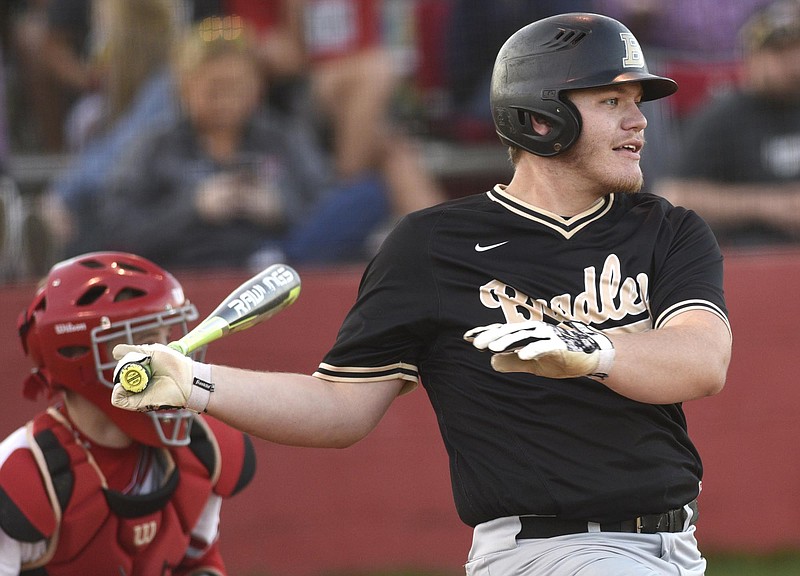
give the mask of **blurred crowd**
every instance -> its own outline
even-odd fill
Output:
[[[648,145],[642,159],[647,189],[698,211],[712,224],[722,245],[755,246],[796,243],[800,234],[800,118],[800,0],[672,0],[496,0],[126,0],[5,0],[0,15],[0,167],[4,198],[13,196],[12,157],[30,155],[67,158],[37,190],[20,192],[40,220],[23,241],[47,237],[46,263],[95,249],[135,252],[169,268],[260,267],[278,260],[319,265],[361,261],[370,256],[385,231],[404,214],[454,196],[482,191],[456,187],[428,168],[425,142],[442,141],[462,145],[497,142],[487,101],[493,59],[505,38],[528,22],[562,12],[589,11],[607,14],[624,21],[642,43],[651,71],[673,77],[681,87],[674,97],[646,105]],[[12,211],[4,205],[3,258],[9,258]]]

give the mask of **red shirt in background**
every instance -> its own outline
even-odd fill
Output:
[[[304,27],[305,45],[311,62],[317,62],[337,58],[358,52],[366,48],[379,44],[381,39],[381,21],[380,4],[372,0],[305,0]],[[260,32],[267,32],[281,23],[284,0],[268,0],[257,2],[250,0],[227,0],[228,12],[237,14],[249,22]]]

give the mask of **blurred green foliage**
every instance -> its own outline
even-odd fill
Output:
[[[752,555],[728,553],[716,553],[706,554],[708,565],[706,576],[800,576],[800,550],[794,551],[781,552],[768,555]],[[418,570],[362,572],[357,573],[347,572],[336,572],[322,573],[318,576],[464,576],[463,569],[456,567],[453,571],[441,572]],[[252,574],[248,576],[280,576],[269,574]]]
[[[800,551],[788,551],[766,555],[751,555],[727,553],[713,554],[706,554],[708,566],[705,576],[800,576]]]

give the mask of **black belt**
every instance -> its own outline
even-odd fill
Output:
[[[565,519],[549,516],[520,516],[521,527],[516,539],[547,538],[564,535],[593,532],[617,532],[654,534],[660,532],[683,532],[687,517],[685,507],[660,514],[644,515],[633,519],[616,522],[598,523],[588,521]],[[693,512],[690,524],[694,524],[698,516],[696,500],[691,502],[689,506]]]

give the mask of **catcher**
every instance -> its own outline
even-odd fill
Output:
[[[41,284],[28,308],[21,313],[18,328],[24,350],[35,366],[25,383],[25,395],[33,399],[44,391],[54,399],[50,406],[0,443],[0,576],[39,574],[77,576],[89,574],[222,576],[227,573],[217,544],[221,502],[248,485],[255,471],[255,455],[249,437],[214,420],[183,410],[154,414],[127,413],[110,407],[114,362],[110,351],[118,343],[168,342],[174,339],[173,330],[187,331],[187,323],[197,318],[196,306],[184,299],[182,287],[172,275],[147,260],[128,253],[90,253],[56,264]]]

